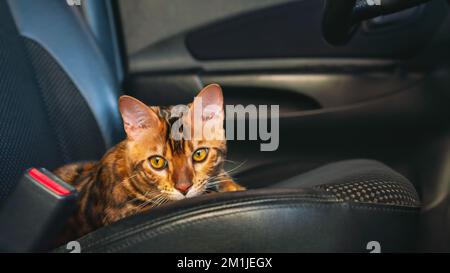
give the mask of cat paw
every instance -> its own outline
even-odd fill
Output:
[[[246,190],[246,188],[234,182],[230,181],[231,182],[224,182],[220,187],[219,191],[222,192],[229,192],[238,191],[242,191]]]

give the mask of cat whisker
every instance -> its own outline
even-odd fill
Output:
[[[167,199],[167,194],[161,194],[156,200],[152,201],[154,204],[159,205],[162,201]]]
[[[140,205],[135,209],[140,210],[144,208],[149,204],[154,202],[160,198],[160,197],[164,195],[162,193],[158,194],[147,200]]]
[[[166,203],[170,200],[166,197],[164,197],[163,201],[162,199],[159,205],[161,205]]]
[[[136,207],[135,210],[140,210],[145,207],[151,202],[149,201],[147,201],[142,204]]]
[[[139,199],[142,199],[140,198],[142,197],[138,196],[126,202],[129,203],[133,202]],[[145,192],[143,196],[146,197],[148,193],[148,192],[149,191]]]
[[[206,184],[219,180],[226,180],[224,179],[228,180],[230,179],[229,176],[223,175],[225,174],[219,174],[221,175],[214,176],[209,178],[202,182],[204,183],[201,184]]]
[[[221,179],[215,179],[207,182],[211,183],[223,181],[230,181],[231,179],[231,178],[227,176],[228,177],[225,177]]]
[[[160,196],[157,200],[154,201],[152,206],[151,206],[152,208],[158,206],[162,205],[163,204],[168,201],[168,198],[164,195]]]
[[[240,168],[246,163],[247,163],[247,161],[243,161],[243,162],[239,164],[239,165],[235,167],[230,170],[226,171],[223,171],[227,174],[230,174],[234,172],[235,172]]]
[[[206,189],[211,188],[219,184],[230,180],[231,173],[235,172],[247,162],[245,161],[228,171],[223,170],[225,171],[215,176],[210,177],[201,183],[200,184],[197,188],[198,189],[199,189],[207,184]]]
[[[123,184],[130,181],[132,179],[139,175],[139,173],[137,173],[129,177],[125,178],[121,181],[115,185],[114,184],[114,188]]]
[[[126,202],[128,203],[135,202],[133,201],[145,199],[142,201],[146,201],[146,198],[150,196],[148,195],[156,194],[154,193],[159,193],[159,191],[157,190],[148,190],[150,191],[146,191],[143,195],[138,193],[138,195],[134,198]]]
[[[209,179],[205,179],[205,180],[200,183],[199,183],[195,185],[194,185],[192,190],[197,191],[203,191],[205,190],[201,190],[208,182]]]
[[[212,181],[210,177],[209,179],[204,180],[203,182],[198,184],[199,185],[195,185],[195,191],[200,191],[204,192],[208,189],[211,188],[210,183],[215,183],[216,181],[217,180]]]
[[[235,161],[224,159],[222,160],[225,162],[229,162],[235,164],[239,164]]]
[[[225,182],[230,181],[230,179],[225,179],[221,180],[218,180],[212,181],[208,183],[208,187],[211,186],[215,186]]]

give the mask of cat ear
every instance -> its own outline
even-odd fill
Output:
[[[140,101],[132,97],[128,96],[121,96],[119,99],[119,109],[121,113],[124,124],[124,128],[127,134],[130,139],[136,139],[143,133],[144,129],[155,128],[159,126],[159,119],[156,113],[153,111],[146,105]]]
[[[223,96],[221,87],[217,84],[211,84],[202,89],[195,98],[189,109],[189,123],[191,127],[191,134],[195,139],[222,140],[224,139],[223,123],[224,119],[224,115]]]
[[[203,121],[214,119],[220,119],[222,122],[224,117],[223,100],[223,95],[221,87],[217,84],[210,84],[202,89],[196,97],[195,96],[194,102],[191,107],[201,107],[202,113],[202,117]]]

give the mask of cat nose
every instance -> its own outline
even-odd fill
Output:
[[[180,182],[182,183],[177,183],[175,184],[175,188],[184,195],[186,195],[188,191],[191,187],[194,184],[187,182]]]

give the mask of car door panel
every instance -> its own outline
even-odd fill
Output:
[[[274,152],[260,152],[260,141],[228,141],[229,159],[242,165],[236,173],[237,178],[250,182],[244,174],[256,166],[275,164],[296,160],[298,169],[289,171],[299,173],[330,161],[358,157],[369,157],[384,161],[411,178],[414,152],[424,138],[432,137],[433,131],[424,134],[419,126],[433,127],[441,121],[445,106],[439,103],[439,97],[430,96],[427,76],[422,70],[409,68],[404,62],[422,52],[447,14],[448,9],[445,1],[433,1],[408,13],[392,24],[381,25],[376,22],[365,22],[348,45],[333,48],[322,39],[320,29],[324,1],[310,0],[296,1],[200,0],[181,5],[176,1],[129,1],[119,0],[118,5],[126,48],[125,53],[128,64],[128,75],[124,86],[128,93],[151,105],[170,105],[190,102],[201,87],[209,83],[222,84],[226,104],[280,105],[280,146]]]

